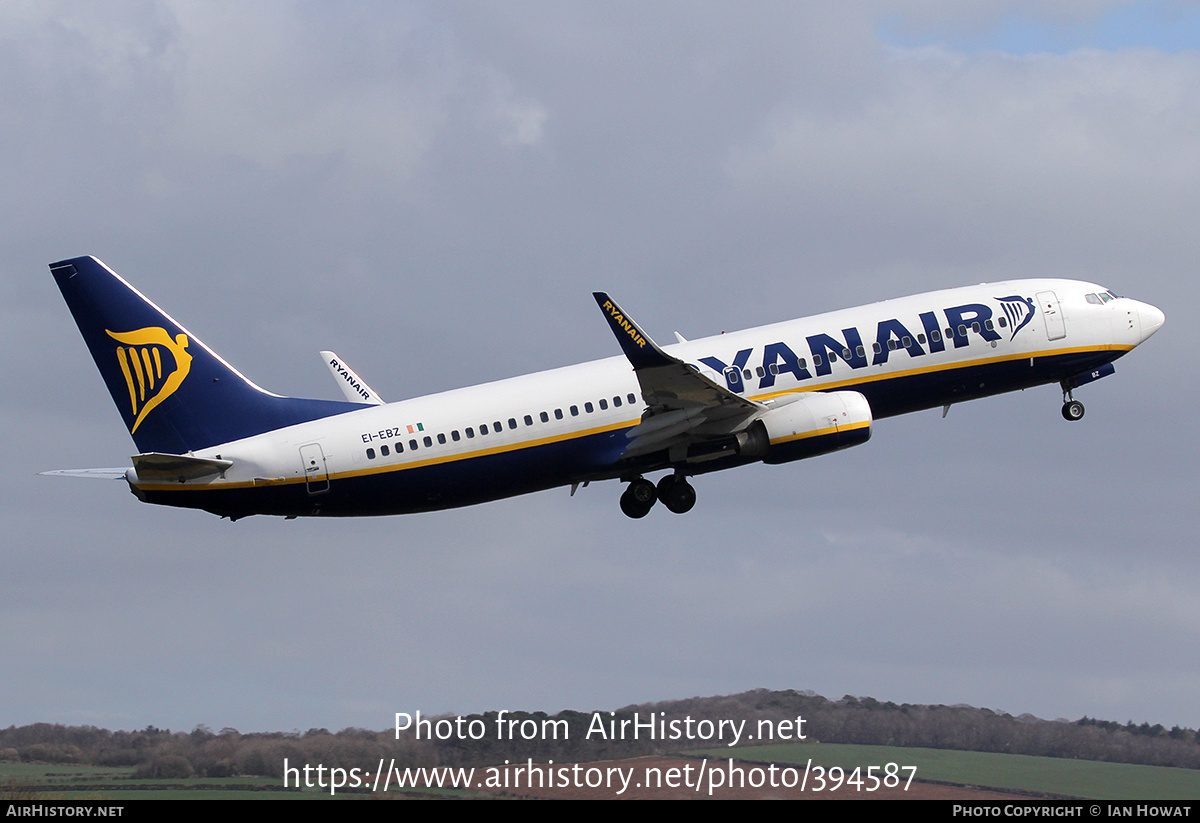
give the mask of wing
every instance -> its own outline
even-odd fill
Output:
[[[594,296],[627,358],[632,365],[648,408],[641,423],[627,432],[629,442],[622,457],[629,457],[732,434],[741,430],[767,410],[766,406],[737,395],[703,375],[694,367],[666,353],[604,292],[595,292]]]

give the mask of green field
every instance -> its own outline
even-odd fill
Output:
[[[32,788],[36,800],[67,800],[202,799],[308,799],[308,794],[294,791],[282,791],[276,779],[257,777],[213,779],[196,778],[169,780],[135,779],[131,768],[114,768],[79,765],[2,763],[0,767],[0,799],[20,799],[26,795],[25,787]]]
[[[341,791],[333,799],[327,790],[283,790],[278,779],[265,777],[154,779],[134,778],[132,768],[111,768],[80,765],[0,763],[0,802],[28,799],[34,801],[67,800],[123,801],[144,799],[167,800],[201,799],[298,800],[359,799],[369,796],[363,792]],[[390,793],[397,797],[407,794],[422,797],[443,795],[457,797],[471,796],[470,792],[424,789],[407,792],[394,790]]]
[[[1200,800],[1200,771],[1183,769],[935,749],[800,743],[785,745],[710,749],[687,754],[749,762],[804,765],[810,758],[814,765],[847,769],[895,763],[903,767],[917,766],[916,779],[982,788],[1103,800]],[[327,791],[282,790],[278,779],[262,777],[200,778],[158,780],[134,778],[132,769],[63,765],[0,763],[0,800],[62,800],[211,799],[316,800],[331,799]],[[416,797],[465,797],[474,793],[416,789],[409,794]],[[364,798],[365,794],[340,791],[336,799]],[[900,774],[905,780],[909,772],[905,768]]]
[[[1196,770],[953,750],[816,743],[782,745],[711,749],[689,753],[737,760],[795,764],[804,764],[811,758],[814,765],[837,766],[847,769],[896,763],[902,767],[917,766],[916,779],[977,787],[1095,799],[1128,800],[1200,800],[1200,771]]]

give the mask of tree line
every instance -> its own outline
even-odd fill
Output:
[[[413,729],[402,732],[349,728],[336,732],[316,728],[303,732],[241,733],[229,727],[216,732],[203,725],[187,732],[150,727],[137,731],[111,731],[94,727],[39,723],[0,730],[0,762],[31,762],[130,767],[141,777],[160,778],[259,776],[282,777],[283,764],[323,764],[374,771],[380,762],[397,767],[488,765],[525,761],[567,763],[658,754],[704,747],[703,741],[636,739],[586,739],[595,717],[592,712],[564,711],[557,714],[505,712],[504,721],[532,721],[541,729],[549,720],[560,733],[539,735],[534,739],[500,739],[495,733],[497,712],[464,716],[464,722],[481,721],[473,727],[487,731],[480,739],[418,739]],[[849,695],[834,701],[810,692],[756,690],[736,695],[679,700],[625,707],[612,714],[603,712],[605,722],[655,717],[742,721],[752,731],[761,719],[777,723],[803,717],[808,741],[966,750],[1193,768],[1200,768],[1200,742],[1194,729],[1147,724],[1119,723],[1085,717],[1077,721],[1044,720],[1028,715],[1016,716],[968,706],[902,704]]]

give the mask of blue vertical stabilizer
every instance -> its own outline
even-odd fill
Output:
[[[51,271],[139,451],[182,454],[292,425],[364,408],[356,403],[282,397],[260,389],[95,257],[86,256],[50,264]]]

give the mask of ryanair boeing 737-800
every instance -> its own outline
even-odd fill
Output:
[[[123,478],[139,500],[202,510],[235,519],[249,515],[336,516],[400,514],[464,506],[555,487],[616,478],[628,484],[620,506],[629,517],[644,517],[658,501],[675,514],[689,511],[697,500],[690,476],[756,462],[778,465],[867,442],[876,419],[1045,384],[1062,386],[1064,418],[1078,421],[1085,411],[1072,390],[1114,372],[1113,362],[1154,334],[1165,321],[1161,310],[1089,283],[1047,279],[1011,281],[928,293],[741,331],[659,347],[606,293],[594,296],[624,355],[388,404],[332,352],[321,353],[347,400],[335,401],[281,397],[258,387],[93,256],[51,263],[52,272],[139,451],[131,468],[59,471],[48,474]],[[655,484],[646,474],[667,471]]]

